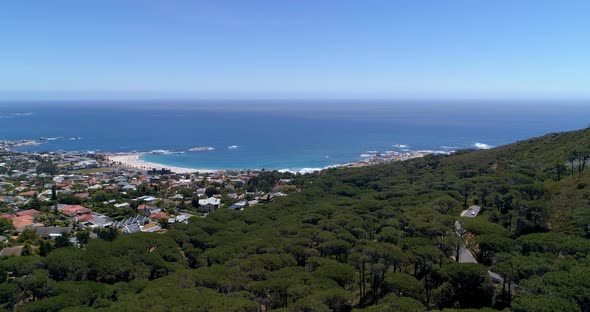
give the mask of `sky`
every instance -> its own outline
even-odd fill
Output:
[[[194,99],[221,98],[378,98],[590,98],[590,1],[502,0],[487,1],[423,0],[273,0],[199,1],[103,0],[99,1],[45,0],[0,1],[0,99],[121,98],[169,98]]]

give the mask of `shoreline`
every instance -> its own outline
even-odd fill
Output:
[[[168,169],[175,173],[196,173],[194,172],[203,173],[212,173],[217,172],[222,170],[201,169],[193,168],[189,168],[173,166],[169,166],[156,163],[148,162],[140,159],[140,157],[149,153],[131,153],[127,154],[103,154],[108,160],[116,165],[124,167],[142,170],[156,169],[157,170]]]
[[[238,169],[215,169],[191,168],[167,165],[146,161],[141,159],[142,156],[155,153],[153,151],[149,152],[108,153],[100,152],[94,153],[100,155],[108,161],[108,165],[139,170],[148,170],[153,169],[158,170],[167,169],[175,173],[183,174],[194,173],[211,173],[240,170],[253,171],[260,171],[263,169],[254,169],[250,168]],[[437,151],[427,150],[421,150],[415,151],[407,150],[402,152],[392,151],[388,151],[384,153],[376,151],[367,151],[371,154],[361,154],[362,159],[350,162],[330,165],[325,167],[293,169],[271,169],[281,172],[287,172],[303,174],[322,171],[335,168],[354,168],[370,166],[398,161],[402,161],[410,159],[423,157],[430,154],[437,154]],[[19,152],[11,149],[15,147],[43,144],[34,140],[21,140],[15,141],[5,140],[0,142],[0,149]],[[190,150],[199,151],[212,150],[212,147],[198,147]],[[53,153],[70,153],[61,151]],[[73,153],[81,153],[79,152],[70,152]]]
[[[141,160],[141,156],[151,153],[149,152],[142,152],[140,153],[112,154],[102,154],[107,160],[117,166],[142,170],[156,169],[157,170],[168,169],[175,173],[183,174],[190,173],[212,173],[231,170],[234,169],[202,169],[171,166]],[[355,168],[376,165],[396,161],[402,161],[426,156],[432,153],[429,151],[414,151],[403,154],[399,153],[385,157],[376,157],[340,164],[331,165],[323,168],[304,168],[300,170],[276,169],[281,172],[285,171],[302,174],[321,171],[333,168]],[[261,171],[257,169],[242,169],[240,170]]]

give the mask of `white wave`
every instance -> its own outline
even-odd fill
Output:
[[[16,118],[20,117],[29,116],[33,114],[29,112],[30,113],[14,113],[0,114],[0,118]]]
[[[229,146],[226,148],[231,149],[236,149],[240,146],[234,145],[230,145],[232,146]]]
[[[303,168],[297,171],[297,172],[302,174],[311,173],[319,171],[326,169],[327,168]]]
[[[370,150],[366,152],[368,153],[375,154],[380,152],[375,150],[374,150]]]
[[[172,154],[181,154],[185,152],[177,152],[168,150],[160,149],[156,149],[158,150],[153,150],[148,153],[155,154],[163,154],[167,155]]]
[[[484,143],[477,142],[472,145],[478,149],[490,149],[494,147],[494,146],[489,145]]]
[[[193,152],[196,151],[210,151],[215,149],[212,147],[197,147],[189,149],[189,151]]]
[[[441,148],[446,149],[456,149],[459,147],[455,146],[448,146],[442,145]]]
[[[367,158],[374,157],[377,155],[375,154],[361,154],[360,157],[363,158]]]
[[[423,153],[438,154],[445,155],[449,155],[451,153],[450,151],[436,150],[420,150],[416,152]]]
[[[317,168],[310,168],[292,169],[282,169],[276,170],[283,173],[285,172],[296,173],[304,174],[316,172],[321,171],[332,167],[334,166],[327,166],[329,167]]]
[[[409,148],[409,146],[404,144],[395,144],[392,146],[399,148]]]
[[[49,138],[45,138],[45,140],[49,141],[60,140],[58,139],[63,139],[63,137],[47,137]]]

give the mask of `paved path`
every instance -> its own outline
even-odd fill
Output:
[[[460,249],[459,263],[477,263],[477,261],[468,249],[467,249],[463,243],[462,242]]]
[[[488,273],[492,279],[493,282],[495,283],[499,283],[499,284],[504,282],[504,280],[500,275],[489,270],[488,269]],[[517,285],[513,285],[514,288]]]
[[[459,258],[459,263],[478,263],[474,256],[466,247],[463,242],[461,242]],[[460,215],[461,217],[474,218],[480,213],[481,207],[476,205],[474,205],[463,211]],[[498,283],[503,283],[504,279],[498,274],[488,270],[488,274],[489,274],[493,282]],[[459,221],[455,221],[455,228],[457,232],[457,236],[463,230],[461,225]]]
[[[465,210],[461,213],[461,217],[474,218],[478,215],[481,209],[481,207],[476,205],[474,205]]]

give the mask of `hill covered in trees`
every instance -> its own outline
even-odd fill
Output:
[[[433,155],[418,159],[362,168],[332,169],[319,173],[296,177],[293,182],[301,191],[265,204],[238,211],[220,209],[203,218],[193,218],[189,224],[175,224],[164,234],[101,235],[105,239],[91,239],[83,248],[51,246],[53,250],[44,254],[2,259],[0,263],[0,301],[6,310],[33,311],[402,311],[442,310],[447,311],[488,311],[510,309],[514,311],[590,311],[590,174],[585,165],[590,155],[590,129],[552,134],[488,150],[460,151],[451,156]],[[457,252],[464,243],[479,263],[459,263],[455,261]],[[460,212],[470,205],[481,205],[481,213],[475,218],[460,218]],[[493,281],[487,270],[500,274],[501,279]],[[464,235],[457,235],[457,219],[461,222]]]

